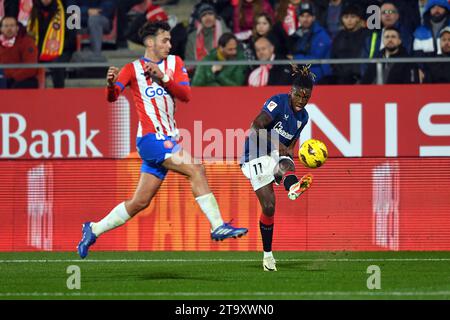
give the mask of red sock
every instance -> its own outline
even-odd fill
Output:
[[[274,216],[269,217],[263,214],[261,214],[260,218],[260,222],[267,226],[270,226],[274,224]]]

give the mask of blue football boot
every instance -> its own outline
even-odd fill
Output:
[[[237,228],[232,226],[230,221],[229,223],[225,223],[218,227],[212,232],[211,233],[211,239],[215,240],[216,241],[223,241],[224,239],[231,238],[237,238],[241,237],[246,234],[247,234],[248,230],[247,228]]]
[[[83,224],[82,233],[82,238],[77,247],[79,256],[83,259],[88,255],[89,247],[95,243],[97,238],[97,237],[93,232],[91,226],[91,222],[87,222]]]

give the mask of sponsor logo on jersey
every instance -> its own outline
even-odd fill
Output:
[[[286,120],[290,119],[289,118],[289,115],[286,115],[285,113],[284,118]]]
[[[277,103],[276,103],[273,101],[271,101],[268,105],[267,107],[270,112],[271,112],[277,107]]]
[[[147,87],[145,91],[145,95],[150,98],[154,98],[155,96],[159,96],[168,95],[167,91],[164,89],[160,87],[156,88],[149,86],[151,87]]]
[[[292,140],[294,136],[294,135],[291,134],[287,132],[283,129],[283,126],[280,120],[273,128],[279,135],[289,140]]]

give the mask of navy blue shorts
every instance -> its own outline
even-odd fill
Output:
[[[157,134],[151,133],[142,137],[138,137],[136,141],[137,150],[143,162],[141,168],[141,172],[143,172],[151,174],[162,180],[164,179],[167,173],[167,169],[162,166],[162,163],[169,158],[175,153],[181,149],[180,145],[171,137],[161,134]]]

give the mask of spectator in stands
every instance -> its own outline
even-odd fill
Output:
[[[67,21],[66,10],[61,0],[36,0],[34,4],[30,20],[28,26],[29,33],[35,40],[38,50],[39,62],[69,62],[76,47],[76,35],[75,30],[68,29],[65,21]],[[65,81],[65,68],[50,69],[53,82],[54,88],[63,88]],[[60,26],[66,26],[63,28]]]
[[[193,60],[198,61],[202,60],[212,49],[217,48],[218,40],[223,33],[230,31],[222,20],[217,16],[213,6],[205,3],[200,6],[198,10],[198,15],[199,21],[195,30],[191,31],[188,35],[187,43],[185,53],[185,59],[193,61]]]
[[[258,38],[263,36],[269,38],[271,43],[275,46],[275,52],[278,53],[277,49],[280,45],[278,38],[274,34],[272,30],[273,24],[271,17],[266,13],[261,13],[255,17],[254,25],[252,32],[252,37],[246,40],[241,41],[244,50],[244,54],[247,60],[255,60],[256,55],[255,50],[254,43]]]
[[[291,66],[263,64],[251,72],[248,78],[248,85],[251,86],[257,87],[269,85],[288,85],[292,84],[292,71],[290,67]],[[254,44],[257,58],[261,62],[273,61],[277,59],[274,46],[268,38],[263,36],[257,39]]]
[[[405,63],[383,63],[383,73],[382,84],[404,84],[419,83],[418,67],[415,64]],[[388,27],[384,30],[383,37],[383,43],[384,47],[376,57],[379,58],[387,58],[392,59],[409,57],[409,55],[403,46],[399,30],[394,27]],[[367,84],[372,84],[376,83],[377,77],[376,64],[370,64],[360,83]]]
[[[113,27],[113,22],[116,12],[116,4],[115,0],[77,0],[76,3],[81,9],[81,23],[82,27],[87,27],[90,38],[90,44],[92,52],[97,56],[101,56],[102,42],[103,34],[109,33]]]
[[[425,64],[428,66],[427,71],[425,75],[425,82],[430,83],[450,83],[450,63],[446,62],[436,62],[438,63]],[[450,25],[441,30],[440,35],[440,40],[441,54],[435,56],[440,57],[450,57]]]
[[[340,20],[342,10],[344,6],[344,0],[328,0],[326,1],[314,1],[315,10],[318,14],[317,19],[321,25],[325,28],[332,39],[336,36],[339,31],[342,30],[341,25],[341,18]]]
[[[248,39],[251,35],[251,31],[253,28],[254,20],[257,15],[263,12],[267,13],[273,19],[274,17],[273,10],[270,4],[267,0],[239,0],[238,5],[234,8],[233,26],[233,30],[239,40]]]
[[[292,57],[290,50],[289,37],[294,34],[298,27],[298,17],[297,10],[302,0],[281,0],[276,10],[276,19],[273,28],[273,32],[278,41],[278,44],[276,44],[276,51],[278,55],[287,56]]]
[[[221,20],[227,25],[228,29],[233,30],[233,20],[234,8],[230,0],[202,0],[194,5],[189,21],[188,34],[196,28],[196,24],[199,20],[198,15],[198,11],[202,4],[206,3],[211,5],[215,8],[216,15],[220,16]]]
[[[187,39],[187,31],[185,26],[180,22],[178,22],[177,17],[173,15],[169,16],[163,8],[157,5],[150,5],[145,13],[137,15],[131,23],[126,33],[126,38],[135,43],[141,45],[142,41],[139,36],[139,31],[142,26],[148,22],[164,21],[168,23],[171,28],[170,35],[171,33],[171,46],[170,54],[180,56],[184,60],[185,51]]]
[[[246,76],[247,67],[242,65],[208,65],[197,67],[192,83],[193,86],[240,86],[244,85]],[[211,51],[202,61],[224,61],[243,60],[244,56],[238,45],[238,41],[235,35],[231,33],[224,33],[219,39],[218,48]]]
[[[117,33],[116,44],[117,48],[128,48],[128,45],[126,37],[126,32],[128,28],[128,12],[134,7],[142,4],[144,5],[149,1],[145,0],[117,0]]]
[[[273,28],[273,21],[270,16],[266,13],[262,13],[256,16],[252,34],[252,43],[254,44],[256,40],[260,37],[267,37],[274,46],[276,55],[280,55],[280,51],[279,49],[281,45],[279,40],[274,33]],[[281,53],[282,57],[284,55]]]
[[[424,24],[417,28],[414,33],[414,41],[413,48],[416,55],[423,56],[433,56],[440,53],[439,38],[440,31],[450,24],[449,14],[450,10],[450,5],[447,0],[429,0],[426,5],[423,18],[424,20]]]
[[[276,10],[276,21],[287,36],[294,34],[298,27],[298,19],[297,10],[302,0],[281,0]]]
[[[364,48],[363,57],[367,58],[373,58],[374,56],[378,56],[380,51],[384,48],[383,35],[386,28],[394,27],[400,31],[401,38],[403,46],[407,51],[407,52],[411,52],[412,38],[412,31],[400,23],[400,13],[397,7],[393,1],[384,1],[381,7],[381,20],[382,30],[373,30],[366,39]]]
[[[344,29],[338,33],[332,44],[331,55],[331,59],[348,59],[361,57],[361,53],[368,31],[364,26],[364,14],[361,8],[356,5],[351,4],[345,7],[344,7],[341,13],[341,18]],[[338,84],[353,84],[359,82],[361,78],[360,73],[360,66],[357,64],[336,64],[332,66],[334,83],[334,81]]]
[[[26,64],[37,63],[38,55],[38,51],[33,39],[27,35],[18,35],[19,28],[17,18],[5,16],[0,22],[0,64],[12,64],[21,63]],[[11,89],[34,88],[38,88],[38,81],[37,79],[38,69],[4,69],[4,75],[6,79],[6,87]]]
[[[299,10],[299,18],[300,26],[297,30],[291,37],[292,53],[295,60],[308,59],[325,59],[329,58],[331,46],[331,39],[326,31],[315,19],[315,15],[313,7],[310,3],[305,2],[300,5]],[[331,74],[331,70],[329,64],[320,64],[311,66],[311,70],[316,76],[316,81],[322,80],[322,78]]]

